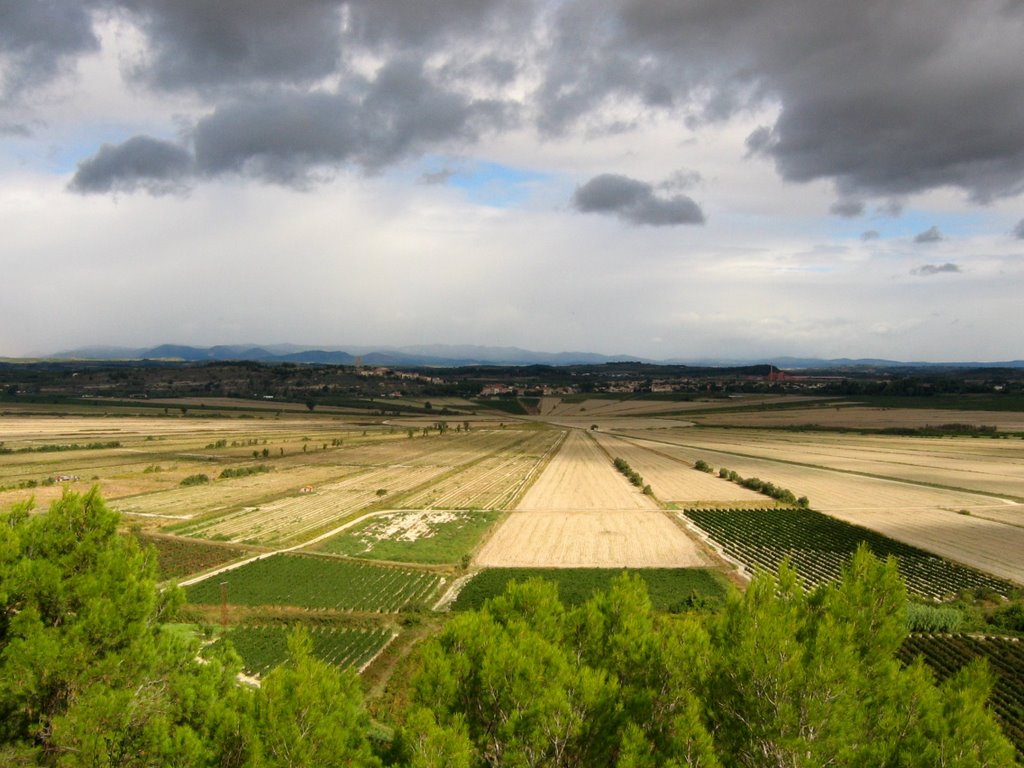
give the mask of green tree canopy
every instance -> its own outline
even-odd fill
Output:
[[[984,665],[973,665],[940,687],[922,662],[903,668],[894,656],[905,636],[905,590],[893,561],[882,563],[862,548],[838,583],[806,592],[794,571],[784,565],[777,575],[757,575],[745,593],[734,592],[723,610],[711,616],[668,617],[652,612],[642,579],[623,575],[610,590],[576,609],[565,609],[552,586],[537,581],[514,585],[478,612],[457,617],[424,649],[422,668],[414,683],[414,707],[404,739],[413,765],[439,765],[438,750],[450,749],[454,765],[471,749],[473,766],[718,766],[818,768],[822,766],[1013,766],[1015,753],[984,706],[991,685]]]
[[[309,658],[309,639],[299,635],[292,639],[290,661],[269,675],[257,692],[237,682],[240,660],[228,645],[198,661],[199,642],[163,624],[181,600],[180,589],[158,589],[154,549],[141,550],[134,537],[118,533],[119,518],[94,489],[84,495],[67,492],[45,512],[33,513],[28,503],[0,515],[0,765],[119,766],[252,766],[375,766],[368,742],[368,720],[355,676]]]

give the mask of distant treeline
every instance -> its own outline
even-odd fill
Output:
[[[107,442],[94,442],[86,444],[71,443],[69,444],[48,444],[18,448],[13,448],[5,447],[3,443],[0,443],[0,454],[25,453],[46,453],[79,450],[88,450],[120,448],[122,444],[118,441],[109,441]]]
[[[653,492],[649,484],[645,484],[642,476],[635,470],[622,458],[616,457],[613,462],[615,467],[635,486],[642,489],[643,493],[649,495],[653,495]]]

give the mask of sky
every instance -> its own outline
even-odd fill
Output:
[[[1024,359],[1024,1],[1005,0],[220,0],[0,0],[0,356],[32,356],[92,345],[291,343],[315,346],[469,344],[635,355],[655,359],[767,359],[784,355],[942,361]]]

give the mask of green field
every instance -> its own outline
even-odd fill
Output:
[[[386,613],[421,609],[429,605],[436,596],[442,580],[437,574],[405,568],[378,566],[335,558],[298,555],[274,555],[186,588],[186,596],[189,603],[213,605],[221,603],[220,583],[226,582],[228,604],[254,606],[294,606],[303,608]]]
[[[501,515],[499,510],[439,510],[431,513],[411,513],[397,512],[392,515],[374,518],[320,544],[317,550],[360,558],[426,564],[456,564],[472,552],[480,538]],[[389,529],[401,520],[401,515],[424,515],[426,530],[417,539],[399,532],[388,535]]]
[[[178,578],[198,573],[240,558],[250,552],[244,548],[203,542],[194,540],[139,534],[138,538],[142,546],[152,546],[156,549],[158,572],[162,579]]]
[[[502,594],[509,582],[540,578],[556,583],[562,601],[569,606],[582,604],[597,591],[607,590],[614,578],[625,572],[641,576],[646,583],[653,607],[661,611],[680,611],[695,606],[719,603],[727,593],[728,585],[724,578],[714,572],[702,569],[673,569],[669,568],[629,569],[576,568],[570,569],[542,568],[495,568],[482,571],[465,585],[452,606],[453,610],[477,610],[488,599]]]
[[[771,509],[686,509],[684,514],[721,546],[726,554],[753,570],[776,571],[783,559],[788,559],[809,586],[836,579],[859,545],[865,541],[874,554],[882,558],[895,556],[909,593],[929,598],[946,598],[967,589],[988,589],[1007,597],[1017,589],[1012,583],[958,564],[864,528],[835,519],[809,509],[795,508]]]
[[[313,656],[333,665],[345,668],[351,667],[357,670],[374,657],[394,636],[394,631],[385,628],[367,629],[340,627],[313,627],[308,630],[312,645]],[[284,626],[239,626],[228,631],[222,638],[231,643],[242,659],[245,671],[250,674],[264,675],[283,662],[287,656],[287,642],[291,628]]]

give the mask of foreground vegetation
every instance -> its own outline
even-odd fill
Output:
[[[990,705],[1000,721],[1007,736],[1014,742],[1019,756],[1024,755],[1024,644],[1017,638],[958,635],[913,635],[906,640],[900,652],[901,659],[910,664],[918,657],[922,658],[933,671],[940,682],[949,679],[977,659],[985,659],[994,677],[994,684]]]
[[[210,649],[206,663],[197,661],[199,641],[165,626],[182,600],[179,589],[158,590],[154,554],[118,532],[119,519],[96,493],[67,493],[42,514],[30,514],[25,504],[0,516],[0,765],[110,766],[521,766],[887,766],[1012,766],[1013,750],[984,705],[992,683],[984,665],[971,664],[938,686],[920,661],[903,666],[896,656],[905,639],[906,593],[892,560],[883,564],[861,549],[838,581],[806,592],[790,568],[756,577],[744,595],[733,590],[718,613],[672,616],[654,612],[642,579],[625,575],[575,608],[565,607],[552,584],[536,580],[514,585],[476,611],[458,614],[421,650],[393,736],[373,739],[357,676],[315,659],[311,637],[300,632],[289,638],[288,659],[253,689],[235,682],[241,663],[228,644]]]

